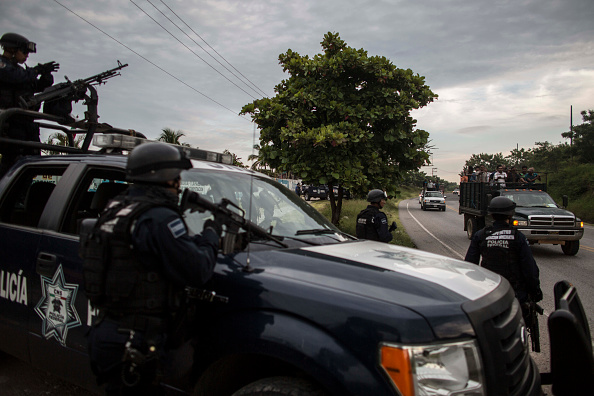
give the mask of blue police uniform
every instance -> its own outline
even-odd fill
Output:
[[[358,238],[373,240],[384,242],[390,242],[393,238],[392,234],[389,231],[388,220],[386,215],[378,209],[380,208],[373,205],[368,205],[367,208],[360,212],[357,218],[356,233]]]
[[[141,185],[131,185],[125,195],[112,200],[104,214],[124,199],[126,203],[125,210],[130,207],[129,203],[152,203],[156,204],[140,214],[132,226],[131,238],[134,260],[130,260],[130,275],[123,278],[134,277],[137,272],[141,272],[134,289],[144,288],[151,291],[143,295],[139,292],[126,299],[115,299],[107,284],[105,293],[112,294],[111,303],[106,303],[97,323],[93,325],[89,337],[89,350],[92,366],[100,383],[107,382],[106,394],[160,394],[161,390],[157,384],[159,368],[167,357],[168,331],[173,319],[171,315],[178,307],[170,296],[181,297],[185,286],[199,287],[209,280],[212,275],[216,261],[219,237],[213,228],[205,228],[202,235],[190,236],[176,205],[178,196],[161,187]],[[129,363],[122,362],[128,341],[130,347],[141,352],[146,357],[147,362],[131,371]],[[153,275],[152,283],[141,284],[142,272]],[[130,279],[115,284],[112,288],[129,289]],[[159,288],[160,278],[169,290]],[[125,259],[119,265],[126,268]],[[140,271],[134,265],[142,267]],[[154,352],[149,352],[152,345]],[[112,262],[112,267],[118,266]]]
[[[535,296],[543,294],[540,290],[539,269],[534,259],[526,237],[520,232],[515,230],[505,221],[495,221],[492,226],[484,228],[475,233],[464,260],[478,265],[482,254],[483,258],[481,265],[505,277],[511,284],[520,303],[526,301],[529,295]],[[489,244],[485,243],[488,238],[490,238]],[[486,261],[490,264],[485,265]],[[493,254],[493,260],[490,259]]]
[[[38,78],[38,71],[33,68],[24,68],[8,58],[4,56],[0,56],[0,109],[4,109],[16,107],[21,107],[18,99],[22,96],[27,97],[39,92],[52,85],[54,80],[52,74],[48,72],[43,74]],[[14,115],[8,121],[8,127],[4,132],[4,136],[16,139],[39,142],[39,127],[31,118],[20,115]],[[6,145],[0,145],[0,154],[2,154],[2,165],[0,168],[0,175],[4,174],[8,169],[16,160],[18,156],[25,155],[39,155],[39,149],[12,146]],[[28,109],[37,111],[40,108]]]

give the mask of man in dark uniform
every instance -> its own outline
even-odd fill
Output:
[[[386,203],[387,197],[384,191],[375,188],[368,193],[367,200],[370,204],[358,214],[357,218],[356,231],[357,238],[373,240],[384,242],[390,242],[393,238],[391,232],[396,229],[396,223],[394,222],[389,227],[387,217],[384,213],[380,211]]]
[[[52,85],[54,80],[51,73],[58,70],[59,64],[52,62],[41,64],[31,68],[23,66],[28,57],[28,53],[36,53],[36,44],[16,33],[6,33],[0,39],[0,44],[3,49],[3,53],[0,57],[0,109],[22,107],[20,103],[20,97],[26,98]],[[8,127],[2,132],[2,136],[16,139],[39,142],[39,127],[31,118],[21,115],[14,115],[8,121]],[[0,146],[0,153],[2,157],[2,163],[0,167],[0,176],[4,174],[16,161],[19,156],[26,155],[39,155],[39,149],[18,147],[4,144]],[[40,108],[31,108],[27,109],[36,111]]]
[[[517,299],[523,304],[529,299],[535,303],[543,299],[539,278],[539,269],[534,259],[527,240],[522,233],[511,227],[510,221],[515,211],[516,204],[508,198],[500,196],[492,199],[488,207],[488,213],[492,214],[494,221],[493,225],[482,229],[475,233],[464,260],[478,265],[482,255],[481,266],[499,274],[508,280],[513,288]]]
[[[190,236],[178,205],[181,171],[192,167],[191,163],[178,149],[164,143],[144,143],[131,150],[127,165],[127,180],[134,183],[121,195],[112,200],[90,231],[84,223],[81,235],[81,252],[86,296],[100,313],[93,324],[89,337],[89,352],[92,366],[99,383],[107,382],[106,395],[141,394],[145,395],[160,394],[162,390],[158,384],[162,365],[167,355],[167,350],[171,343],[170,327],[176,323],[176,315],[181,313],[179,302],[183,297],[185,286],[200,287],[212,276],[216,259],[222,226],[216,220],[206,220],[202,236]]]

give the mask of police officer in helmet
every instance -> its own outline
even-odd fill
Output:
[[[494,222],[492,226],[485,227],[474,234],[464,260],[478,265],[482,255],[481,266],[499,274],[508,280],[513,288],[517,299],[522,303],[529,300],[536,302],[542,300],[543,296],[540,288],[539,269],[532,255],[527,238],[520,232],[510,226],[510,221],[515,212],[516,203],[506,197],[500,196],[492,199],[488,207],[488,213],[492,215]]]
[[[52,85],[54,80],[51,73],[58,70],[59,64],[52,62],[31,67],[23,66],[30,53],[36,53],[36,44],[23,36],[15,33],[5,33],[0,39],[0,44],[4,50],[0,58],[0,109],[22,107],[20,97],[26,98]],[[39,126],[29,117],[21,115],[13,115],[8,121],[8,127],[2,132],[2,136],[8,138],[39,142]],[[16,161],[19,156],[26,155],[39,155],[39,150],[32,148],[24,148],[3,144],[0,148],[0,154],[2,154],[2,164],[0,168],[0,175],[4,174]],[[38,111],[40,108],[29,108],[28,110]]]
[[[185,286],[201,287],[213,274],[222,227],[216,220],[207,220],[202,235],[190,236],[178,205],[181,172],[192,167],[191,162],[176,148],[164,143],[144,143],[133,149],[129,156],[127,166],[127,180],[132,183],[125,192],[109,202],[106,208],[90,231],[81,231],[81,251],[85,291],[92,304],[101,313],[95,319],[89,335],[89,350],[91,365],[99,383],[107,383],[106,395],[162,394],[159,382],[167,354],[173,343],[170,330],[181,312],[180,305]]]
[[[393,238],[391,232],[396,229],[396,223],[394,222],[389,227],[387,217],[380,209],[382,209],[386,203],[387,197],[385,192],[379,189],[375,189],[368,192],[367,201],[371,203],[357,215],[356,234],[357,238],[362,239],[366,239],[384,242],[390,242]]]

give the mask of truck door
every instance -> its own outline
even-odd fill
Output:
[[[37,249],[45,230],[38,228],[38,223],[45,206],[60,180],[67,166],[43,167],[30,166],[22,169],[5,188],[0,204],[0,335],[0,342],[4,350],[26,361],[30,361],[28,338],[28,323],[37,302],[35,295],[36,281]]]
[[[78,228],[83,218],[97,218],[108,201],[127,187],[124,171],[96,167],[86,165],[78,167],[78,173],[71,187],[61,192],[65,194],[54,198],[67,203],[61,213],[48,213],[50,220],[43,218],[52,224],[52,229],[43,234],[38,245],[38,257],[37,278],[40,288],[36,301],[35,313],[32,317],[30,331],[31,362],[35,367],[46,368],[60,361],[62,373],[56,373],[65,377],[75,378],[78,385],[91,389],[95,387],[95,379],[91,372],[87,350],[87,334],[93,317],[96,313],[89,304],[84,292],[82,270],[82,261],[79,256],[79,243]]]

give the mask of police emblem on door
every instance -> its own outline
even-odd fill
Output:
[[[65,282],[61,264],[56,271],[52,279],[41,275],[41,287],[43,295],[41,299],[36,306],[35,310],[42,320],[42,335],[47,339],[54,338],[64,346],[66,345],[66,340],[69,329],[82,325],[74,304],[78,288],[77,284],[69,284]]]

